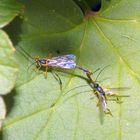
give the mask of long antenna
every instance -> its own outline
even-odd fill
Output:
[[[111,65],[108,65],[106,66],[101,70],[100,71],[96,77],[95,82],[96,82],[101,73],[105,70],[105,68],[109,67]]]
[[[35,59],[28,53],[27,53],[21,46],[16,49],[25,56],[27,57],[25,58],[31,58],[33,60]],[[21,52],[21,50],[22,50],[22,51]]]
[[[35,61],[36,62],[32,62],[31,65],[28,66],[27,71],[37,62]]]

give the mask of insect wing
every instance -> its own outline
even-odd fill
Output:
[[[111,96],[115,96],[116,95],[117,97],[119,91],[120,92],[126,91],[131,88],[127,87],[119,87],[117,88],[104,88],[104,90],[106,94],[107,95]],[[124,95],[119,95],[122,96]]]
[[[69,55],[64,55],[56,57],[51,58],[51,60],[64,61],[71,61],[69,60],[75,61],[76,60],[76,56],[72,54],[67,54]]]
[[[106,101],[104,97],[104,96],[99,95],[98,98],[99,102],[98,100],[99,111],[100,123],[103,124],[104,120],[105,111],[107,110],[107,106]]]
[[[48,59],[47,61],[48,65],[54,67],[58,67],[68,69],[72,69],[76,67],[76,62],[75,64],[76,56],[72,54],[67,54],[69,55],[65,55],[52,58],[53,59]]]
[[[107,108],[107,105],[106,100],[104,96],[100,94],[98,97],[99,97],[99,103],[103,111],[105,112]]]
[[[76,56],[72,54],[68,54],[68,55],[61,56],[62,58],[63,56],[65,60],[66,59],[74,61],[76,60]]]

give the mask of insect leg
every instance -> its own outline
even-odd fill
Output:
[[[111,92],[113,91],[108,91],[107,93],[106,91],[106,96],[114,98],[112,97],[116,98],[113,100],[116,101],[118,103],[122,103],[121,97],[127,97],[125,96],[120,96],[122,95],[119,96],[118,94]]]
[[[56,72],[52,71],[52,73],[55,79],[59,82],[60,86],[60,90],[62,90],[62,82],[59,76]]]
[[[106,114],[108,114],[112,116],[113,116],[109,108],[107,108],[107,106],[106,97],[100,93],[96,92],[95,92],[98,99],[98,101],[97,106],[101,107],[102,111]]]
[[[48,73],[47,75],[48,71],[48,66],[46,66],[45,76],[47,79],[47,77]]]
[[[112,114],[110,109],[107,108],[106,111],[104,111],[105,114],[109,114],[110,115],[113,117],[113,114]]]
[[[35,72],[38,72],[40,70],[41,66],[42,65],[38,65],[38,67],[37,65],[35,69],[34,67]]]

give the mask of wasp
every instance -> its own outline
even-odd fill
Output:
[[[53,68],[70,69],[76,69],[76,68],[83,71],[83,72],[90,73],[90,74],[92,73],[88,70],[84,68],[83,68],[76,64],[76,56],[73,54],[59,55],[61,56],[53,57],[44,58],[36,57],[34,58],[27,53],[21,46],[20,48],[23,52],[19,51],[23,54],[24,52],[24,57],[26,55],[34,61],[29,67],[30,68],[33,64],[37,64],[36,65],[38,71],[41,67],[44,67],[46,69],[46,73],[45,75],[47,76],[48,69],[50,68],[54,69]],[[62,88],[62,82],[59,76],[54,72],[56,78],[59,82]]]
[[[83,85],[75,87],[64,94],[70,93],[69,92],[78,88],[87,86],[91,85],[90,86],[92,89],[94,93],[97,97],[98,101],[97,106],[99,106],[101,111],[105,113],[105,114],[109,114],[109,115],[113,116],[110,109],[107,107],[107,103],[108,97],[115,97],[115,101],[118,103],[119,103],[123,102],[120,100],[122,96],[123,97],[130,97],[127,95],[118,95],[118,94],[113,92],[113,90],[119,91],[128,89],[127,87],[110,88],[103,88],[97,81],[97,79],[101,73],[106,67],[104,67],[99,73],[96,78],[95,81],[92,77],[92,73],[90,71],[83,71],[85,72],[88,79],[87,78],[88,84],[89,85]],[[83,93],[91,91],[92,90],[86,90],[84,91],[78,93]],[[99,68],[94,72],[93,73],[94,73],[99,70],[101,69]],[[74,95],[78,95],[76,94],[71,96],[71,97],[76,96]]]
[[[97,80],[97,79],[101,73],[105,68],[109,66],[109,65],[105,67],[100,71],[95,80],[92,79],[91,74],[92,73],[86,72],[86,74],[89,80],[90,85],[97,97],[98,97],[99,101],[98,105],[102,108],[102,111],[106,114],[111,114],[109,115],[113,116],[109,108],[107,108],[107,96],[115,96],[116,98],[116,100],[115,101],[119,103],[121,103],[119,96],[120,97],[130,97],[127,95],[122,95],[120,96],[113,92],[113,90],[124,90],[128,89],[128,87],[124,87],[112,88],[108,89],[110,88],[104,88],[101,86],[96,82]]]

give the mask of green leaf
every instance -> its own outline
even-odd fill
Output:
[[[0,129],[1,129],[4,118],[5,120],[6,113],[6,109],[5,104],[2,97],[0,97]]]
[[[13,46],[11,41],[6,33],[2,30],[0,30],[0,66],[0,95],[2,95],[8,94],[13,88],[15,84],[16,76],[17,78],[18,67],[13,55],[13,54],[15,51],[14,47]],[[0,3],[0,28],[1,28],[8,24],[19,12],[21,8],[21,4],[18,3],[14,0],[1,0]],[[5,105],[2,97],[0,96],[0,128],[1,128],[4,118],[5,120],[6,110]]]
[[[22,5],[15,0],[1,0],[0,3],[0,28],[4,27],[6,25],[16,16],[20,13],[22,6]]]
[[[140,5],[138,0],[131,1],[131,0],[112,1],[97,14],[93,16],[83,18],[83,15],[79,7],[72,0],[53,0],[55,1],[47,0],[38,0],[34,1],[25,1],[24,4],[26,8],[23,15],[23,19],[16,19],[13,24],[7,30],[17,45],[17,50],[19,50],[21,46],[32,56],[47,57],[50,53],[54,56],[58,55],[57,52],[61,54],[77,54],[77,64],[94,71],[98,68],[102,68],[108,65],[111,66],[103,71],[98,79],[98,81],[108,78],[99,84],[105,87],[130,87],[132,88],[122,94],[130,95],[129,99],[124,97],[122,105],[115,102],[108,101],[108,107],[112,110],[113,117],[108,116],[104,116],[104,120],[103,124],[100,123],[101,119],[99,109],[96,105],[97,100],[92,91],[78,94],[79,91],[82,92],[90,90],[90,86],[80,88],[64,94],[69,90],[76,86],[83,85],[83,84],[87,85],[87,81],[73,74],[77,74],[84,77],[86,75],[78,70],[73,71],[56,71],[60,77],[63,83],[63,88],[61,92],[60,85],[49,71],[47,79],[41,71],[36,72],[31,68],[28,70],[30,63],[21,53],[17,52],[17,57],[20,67],[20,72],[15,89],[12,94],[9,94],[6,100],[9,112],[3,128],[2,137],[5,140],[31,140],[35,139],[40,140],[52,139],[57,140],[63,139],[68,140],[76,139],[91,140],[96,139],[100,140],[105,139],[111,140],[130,139],[139,139],[139,117],[140,113],[139,108],[140,104],[139,102],[140,98],[139,94],[140,88],[140,70],[139,57],[140,53],[139,49],[140,43],[139,39],[140,33],[139,23]],[[15,29],[19,30],[13,36],[13,32]],[[97,73],[92,76],[96,77]],[[89,99],[94,96],[93,100]]]
[[[13,56],[13,54],[15,50],[13,47],[13,46],[9,38],[5,32],[1,30],[0,31],[0,95],[2,95],[8,94],[13,88],[15,85],[15,81],[17,77],[17,75],[18,69],[17,64]],[[4,118],[5,120],[6,110],[5,105],[2,97],[0,96],[0,128],[1,128]]]
[[[13,54],[15,50],[13,47],[13,46],[9,38],[5,32],[1,30],[0,31],[0,86],[1,84],[0,89],[0,95],[3,95],[9,93],[13,88],[15,84],[16,76],[17,78],[18,67],[13,55]]]

